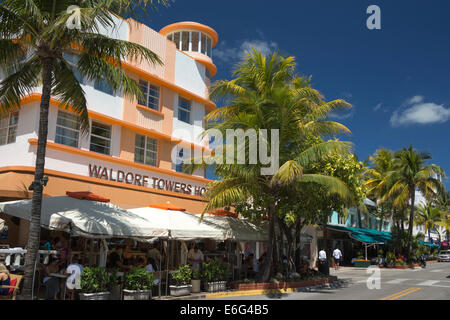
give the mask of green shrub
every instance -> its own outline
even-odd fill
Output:
[[[185,266],[181,266],[175,271],[171,274],[173,280],[177,286],[185,285],[190,283],[192,276],[192,272],[189,265],[183,265]]]
[[[386,257],[386,263],[389,264],[394,264],[395,262],[395,256],[393,252],[387,252]]]
[[[111,289],[114,280],[112,276],[105,271],[105,268],[101,267],[84,267],[81,276],[81,291],[84,293],[92,293],[105,292]]]
[[[203,262],[202,264],[201,279],[206,282],[223,281],[228,279],[229,275],[229,264],[219,260],[215,260],[217,261],[212,261],[208,263]]]
[[[129,272],[125,274],[125,289],[138,291],[139,290],[149,290],[154,284],[154,276],[143,268],[139,268],[135,267],[137,268],[132,268]]]
[[[200,270],[196,269],[192,272],[192,280],[200,280],[201,278],[201,274]]]

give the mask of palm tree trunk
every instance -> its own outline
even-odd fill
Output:
[[[42,76],[43,80],[42,96],[40,106],[40,116],[35,170],[31,217],[29,233],[29,237],[27,245],[27,252],[25,260],[24,284],[22,294],[24,299],[31,299],[31,294],[35,263],[39,257],[38,252],[40,243],[41,213],[43,191],[43,187],[41,181],[44,175],[45,160],[46,146],[48,130],[48,116],[52,85],[52,78],[53,58],[46,58],[42,60],[43,66]]]
[[[410,258],[411,254],[411,247],[412,239],[413,227],[414,217],[415,211],[414,213],[415,205],[415,185],[413,185],[412,187],[411,185],[410,194],[411,204],[409,221],[408,232],[408,246],[407,250],[408,254],[408,259]]]
[[[262,281],[265,282],[269,281],[269,280],[271,273],[271,269],[273,261],[274,245],[274,238],[275,214],[275,205],[273,202],[269,207],[269,225],[268,244],[267,253],[264,265],[264,269],[262,277]]]

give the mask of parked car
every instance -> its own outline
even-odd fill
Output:
[[[438,260],[439,262],[444,261],[450,261],[450,250],[442,250],[439,254],[438,256]]]

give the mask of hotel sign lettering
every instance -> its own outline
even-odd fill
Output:
[[[149,176],[136,173],[119,170],[117,170],[110,168],[89,164],[89,176],[101,179],[129,184],[138,186],[142,186],[162,190],[201,196],[206,190],[206,188],[201,186],[195,186],[190,184],[157,177]]]

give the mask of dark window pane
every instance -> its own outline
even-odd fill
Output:
[[[188,51],[189,49],[189,32],[185,31],[183,31],[182,34],[182,49],[180,50],[184,51]]]
[[[206,35],[202,33],[201,44],[201,52],[202,54],[206,54],[207,42],[206,38],[207,39]]]
[[[192,32],[192,51],[197,52],[198,52],[199,46],[199,32]]]
[[[179,49],[180,37],[180,32],[176,32],[175,34],[174,32],[174,40],[173,40],[175,43],[176,44],[176,48]]]

